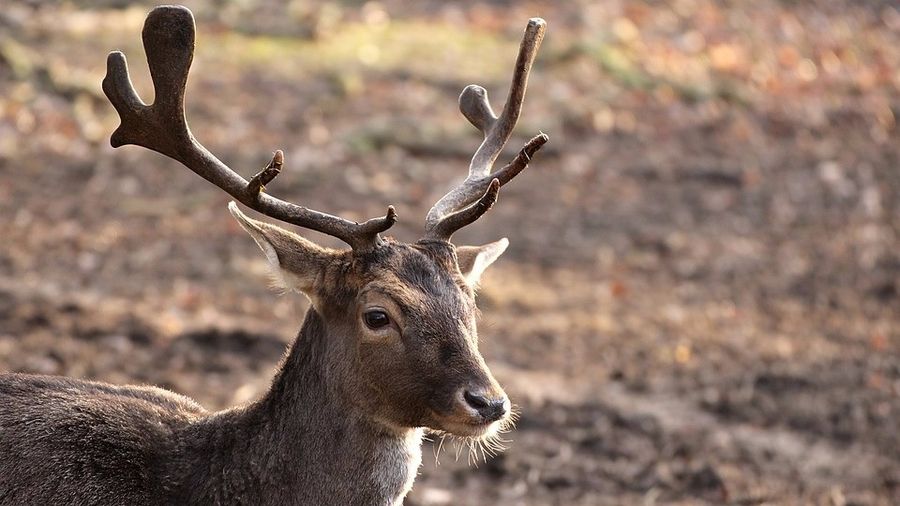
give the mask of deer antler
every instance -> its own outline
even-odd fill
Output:
[[[426,216],[426,239],[432,240],[449,241],[454,232],[476,220],[488,210],[496,201],[500,186],[504,185],[526,168],[532,156],[550,139],[542,133],[529,140],[510,164],[491,174],[493,165],[509,138],[517,122],[521,109],[527,85],[528,76],[546,29],[545,20],[533,17],[528,23],[519,51],[508,97],[500,116],[496,116],[491,107],[486,90],[479,85],[469,85],[462,92],[459,98],[460,111],[484,136],[484,140],[472,158],[467,178],[436,202]]]
[[[152,105],[145,104],[136,93],[130,79],[124,54],[117,51],[108,54],[107,73],[103,81],[103,90],[120,116],[121,124],[111,136],[111,146],[118,147],[128,144],[139,145],[177,160],[245,205],[269,217],[337,237],[348,244],[356,251],[369,251],[381,243],[380,233],[390,228],[396,221],[397,217],[393,207],[388,207],[387,215],[360,223],[310,209],[275,198],[260,190],[278,174],[283,163],[283,152],[277,151],[269,165],[249,182],[219,160],[194,138],[188,126],[184,109],[185,86],[193,56],[195,37],[194,15],[186,8],[179,6],[160,6],[150,12],[145,21],[142,36],[156,97]]]

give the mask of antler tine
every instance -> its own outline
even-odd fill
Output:
[[[520,47],[508,96],[500,117],[495,116],[491,107],[487,92],[483,87],[476,85],[468,85],[460,95],[459,103],[461,112],[475,127],[482,131],[485,138],[471,160],[469,171],[471,176],[486,177],[488,173],[508,140],[517,122],[522,106],[527,86],[528,76],[545,33],[546,23],[542,18],[531,18],[528,23]]]
[[[459,96],[459,109],[468,121],[483,133],[484,139],[471,160],[467,178],[436,202],[426,217],[426,239],[431,239],[448,241],[453,232],[470,223],[490,208],[480,205],[490,192],[494,181],[498,181],[501,187],[527,167],[531,158],[549,139],[543,132],[526,143],[511,163],[491,175],[491,168],[510,137],[520,114],[530,71],[546,30],[546,22],[539,18],[531,18],[528,23],[519,50],[508,97],[500,116],[496,116],[491,106],[486,89],[477,85],[468,85]],[[453,219],[449,222],[460,225],[455,229],[441,222],[456,214],[474,209],[483,209],[472,220]]]
[[[390,228],[398,218],[391,206],[385,216],[359,223],[283,201],[262,192],[264,185],[273,179],[280,170],[284,159],[282,151],[277,151],[269,165],[249,182],[215,157],[194,138],[187,123],[184,108],[184,93],[194,49],[195,27],[193,15],[187,8],[180,6],[160,6],[150,11],[145,22],[142,36],[156,97],[152,105],[145,104],[138,96],[131,82],[124,53],[116,51],[108,55],[106,76],[103,81],[104,92],[120,116],[121,123],[109,140],[114,148],[129,144],[142,146],[177,160],[245,205],[269,217],[337,237],[357,251],[369,251],[381,243],[380,233]]]
[[[491,180],[486,191],[481,198],[469,206],[449,214],[435,224],[434,230],[433,228],[425,238],[441,240],[449,242],[451,237],[454,232],[472,223],[488,211],[496,202],[498,197],[501,184],[499,179],[495,178]]]

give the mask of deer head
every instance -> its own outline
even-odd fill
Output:
[[[499,117],[492,110],[485,89],[474,85],[464,88],[459,100],[461,113],[484,134],[484,140],[472,158],[467,179],[438,200],[426,217],[424,237],[411,245],[380,237],[398,218],[390,206],[385,216],[358,223],[276,199],[263,190],[283,168],[284,154],[278,150],[268,166],[247,181],[206,150],[191,134],[184,113],[184,93],[194,45],[195,31],[192,13],[184,7],[164,6],[150,12],[142,34],[157,99],[150,106],[141,101],[131,83],[123,53],[110,53],[102,88],[122,119],[110,142],[115,147],[133,143],[171,157],[231,195],[236,201],[271,218],[338,237],[351,247],[347,250],[326,249],[285,229],[246,217],[233,201],[228,209],[263,251],[281,286],[307,295],[328,331],[330,346],[339,351],[340,361],[334,372],[337,391],[384,425],[399,428],[424,427],[466,437],[493,435],[510,417],[510,401],[490,372],[478,350],[475,292],[481,274],[508,247],[506,238],[483,246],[454,246],[450,241],[454,232],[480,218],[496,201],[500,188],[525,169],[535,152],[549,139],[543,133],[530,140],[509,164],[494,173],[491,168],[510,136],[520,112],[531,66],[546,26],[542,19],[529,20],[519,52],[508,98]]]

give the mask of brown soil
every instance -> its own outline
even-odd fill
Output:
[[[408,505],[784,504],[885,505],[900,503],[900,138],[900,11],[893,1],[577,2],[348,3],[197,2],[198,52],[188,90],[188,115],[199,139],[244,175],[253,174],[280,147],[287,155],[287,169],[268,189],[279,197],[352,218],[373,217],[392,202],[401,214],[394,236],[413,241],[432,201],[461,176],[479,139],[455,110],[456,93],[471,81],[486,85],[497,102],[503,96],[519,32],[528,16],[544,16],[551,28],[533,75],[522,121],[505,157],[540,129],[552,139],[528,171],[504,190],[499,206],[457,240],[476,244],[508,235],[512,248],[487,275],[480,297],[484,354],[523,412],[505,453],[482,461],[448,442],[427,445],[425,463]],[[192,396],[212,409],[248,401],[263,392],[305,309],[305,301],[267,291],[264,259],[225,211],[226,197],[169,159],[132,147],[112,150],[106,141],[117,120],[99,89],[107,50],[125,49],[139,90],[152,97],[138,38],[147,4],[98,0],[73,5],[33,1],[8,2],[0,12],[0,370],[70,375],[121,383],[152,383]]]

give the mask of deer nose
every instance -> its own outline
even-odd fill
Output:
[[[492,422],[502,419],[507,414],[508,408],[508,399],[504,396],[492,398],[480,392],[474,392],[466,390],[463,395],[467,405],[474,410],[487,421]]]

